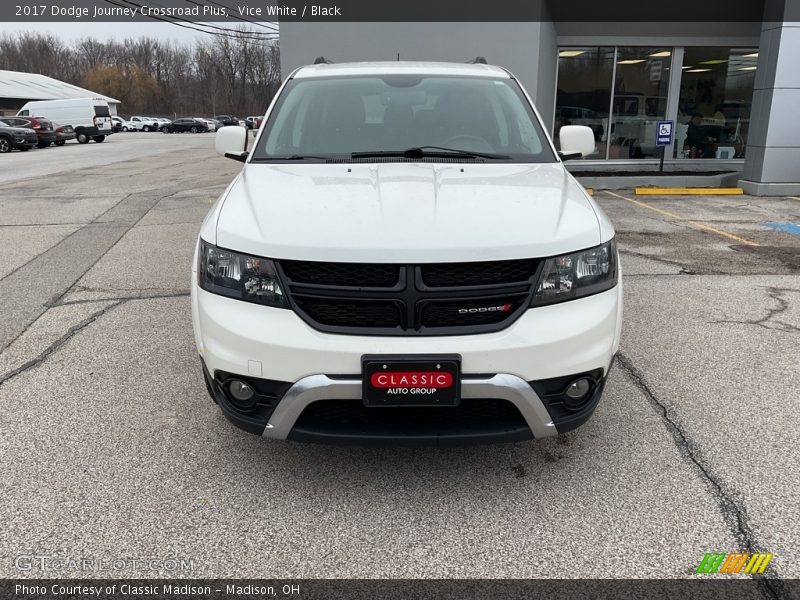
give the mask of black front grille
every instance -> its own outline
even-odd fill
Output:
[[[523,282],[527,282],[536,272],[537,260],[510,260],[508,261],[476,262],[468,263],[449,263],[426,265],[421,266],[421,275],[423,283],[427,286],[434,287],[505,284]]]
[[[391,301],[336,299],[324,299],[300,296],[295,299],[298,307],[316,322],[336,326],[361,327],[400,327],[402,323],[402,315],[396,304]]]
[[[509,325],[527,309],[538,272],[539,261],[532,259],[465,263],[443,263],[415,265],[278,261],[278,267],[293,307],[304,320],[317,329],[336,333],[366,335],[451,335],[480,333],[499,330]]]
[[[285,274],[293,283],[359,287],[366,282],[372,287],[393,287],[398,284],[401,270],[400,265],[388,264],[334,263],[304,261],[283,261],[281,264]]]

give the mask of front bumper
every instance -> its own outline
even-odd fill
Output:
[[[547,382],[526,382],[515,375],[503,374],[462,379],[461,401],[458,407],[392,408],[364,407],[359,400],[363,382],[357,378],[339,378],[322,375],[309,376],[294,384],[241,377],[257,390],[259,401],[256,409],[239,410],[226,391],[226,383],[217,376],[212,377],[203,365],[208,390],[228,420],[243,430],[268,438],[297,441],[357,445],[436,445],[443,446],[511,442],[550,437],[577,428],[591,417],[601,398],[608,373],[600,370],[593,390],[578,409],[565,411],[559,394],[540,396],[536,390],[546,390]]]
[[[619,345],[622,310],[622,281],[614,289],[589,297],[529,310],[505,330],[487,334],[417,338],[411,337],[368,337],[323,333],[312,328],[291,310],[265,307],[211,294],[192,284],[192,312],[196,343],[204,365],[209,389],[227,418],[242,428],[265,437],[311,441],[361,443],[448,443],[513,441],[557,435],[581,425],[591,416],[602,394],[608,371]],[[346,414],[339,421],[360,422],[361,358],[364,354],[410,355],[431,354],[459,354],[462,358],[462,395],[467,409],[485,399],[510,405],[520,419],[499,420],[490,427],[471,422],[462,427],[440,429],[423,427],[423,431],[391,431],[383,429],[373,434],[359,429],[305,427],[309,408],[324,403]],[[261,416],[242,414],[228,401],[218,374],[236,374],[256,385],[278,386],[275,399]],[[589,374],[595,382],[591,396],[578,411],[564,411],[552,392],[580,374]]]

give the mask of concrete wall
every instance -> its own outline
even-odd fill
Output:
[[[316,57],[323,56],[335,62],[386,60],[396,60],[399,52],[401,60],[466,62],[478,56],[484,56],[489,63],[503,66],[515,74],[537,104],[550,102],[550,106],[540,105],[545,122],[552,121],[557,53],[553,23],[490,23],[390,22],[351,23],[281,22],[281,66],[284,79],[297,67],[312,63]]]
[[[800,69],[797,64],[800,53],[800,22],[764,22],[759,55],[745,165],[741,186],[749,193],[761,195],[800,195],[800,119],[797,114],[800,103]],[[800,10],[800,0],[786,0],[785,10]]]

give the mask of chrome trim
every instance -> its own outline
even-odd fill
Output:
[[[313,375],[304,378],[295,383],[278,404],[263,433],[263,437],[279,439],[286,439],[303,410],[314,401],[332,399],[360,399],[362,395],[362,381],[358,379],[334,379],[324,375]],[[517,407],[529,426],[535,438],[551,437],[557,435],[557,431],[542,401],[528,383],[520,377],[509,374],[498,374],[489,378],[475,379],[464,379],[461,383],[463,398],[490,398],[507,400]]]

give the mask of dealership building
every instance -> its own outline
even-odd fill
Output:
[[[0,70],[0,117],[16,115],[17,111],[27,102],[37,100],[50,100],[84,98],[101,98],[107,101],[112,115],[117,114],[117,109],[121,101],[62,81],[38,74],[4,70]]]
[[[800,195],[800,0],[750,0],[744,4],[748,14],[730,13],[738,9],[728,0],[708,0],[673,21],[596,20],[571,21],[563,14],[577,3],[540,0],[538,19],[494,22],[428,20],[424,22],[400,22],[385,20],[350,22],[281,21],[281,58],[283,76],[321,56],[336,62],[387,60],[465,61],[480,56],[511,71],[527,89],[557,144],[559,127],[566,124],[588,125],[595,132],[596,150],[588,159],[568,163],[573,171],[644,171],[657,169],[662,149],[655,144],[658,121],[673,120],[673,140],[665,150],[665,166],[670,171],[739,172],[735,179],[749,193],[760,195]],[[642,1],[618,0],[595,5],[615,6],[616,14],[625,15],[625,4],[635,11]]]

